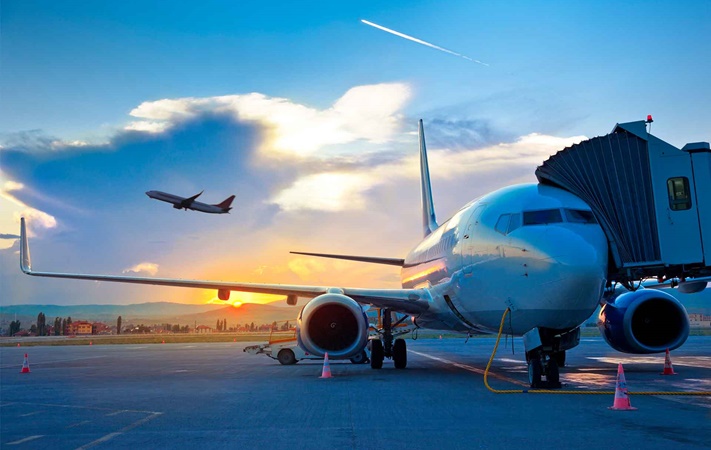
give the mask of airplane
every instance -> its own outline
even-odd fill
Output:
[[[220,203],[213,205],[195,201],[204,191],[201,192],[191,197],[186,198],[167,193],[160,191],[151,190],[146,192],[146,195],[151,198],[173,204],[173,208],[178,209],[192,210],[206,213],[221,214],[228,213],[232,209],[230,205],[231,205],[236,195],[232,195]]]
[[[298,313],[297,334],[299,346],[312,355],[346,358],[363,352],[369,338],[369,326],[365,311],[371,306],[383,309],[382,325],[376,338],[371,340],[370,364],[373,369],[382,369],[385,358],[392,359],[396,370],[407,367],[406,340],[397,337],[396,327],[409,315],[416,327],[457,332],[467,335],[498,333],[505,313],[510,311],[503,325],[506,335],[523,336],[529,381],[532,387],[560,388],[559,368],[564,365],[566,352],[580,343],[580,326],[603,304],[605,331],[603,335],[612,348],[629,353],[656,353],[681,346],[689,335],[689,322],[685,309],[674,297],[660,290],[644,289],[626,292],[613,301],[609,298],[607,238],[588,204],[570,192],[550,185],[528,184],[508,186],[472,200],[441,225],[436,220],[422,120],[419,127],[420,178],[423,240],[403,258],[307,253],[311,255],[401,267],[401,289],[376,289],[329,286],[266,284],[68,273],[38,272],[32,269],[24,219],[21,220],[21,269],[26,274],[36,276],[210,289],[218,290],[218,298],[228,300],[231,291],[285,295],[289,305],[296,305],[298,297],[310,299]]]

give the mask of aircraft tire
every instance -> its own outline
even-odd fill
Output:
[[[278,352],[277,358],[279,362],[283,365],[294,365],[297,361],[295,355],[293,351],[289,349],[283,349]]]
[[[394,343],[393,352],[393,357],[394,365],[396,369],[405,369],[407,365],[407,360],[406,341],[403,339],[396,339]]]
[[[551,358],[546,366],[546,374],[545,372],[547,383],[558,384],[560,379],[559,372],[559,367],[555,358]]]
[[[532,357],[528,362],[528,375],[530,386],[533,388],[539,387],[541,384],[541,380],[543,369],[540,359],[536,357]]]
[[[371,368],[376,369],[381,369],[383,364],[384,358],[384,351],[382,341],[378,339],[375,339],[370,341],[372,346],[371,351],[371,356],[370,358]]]
[[[566,356],[566,352],[564,351],[557,351],[559,352],[555,352],[552,354],[552,358],[556,363],[559,368],[565,366]]]
[[[369,362],[369,360],[366,352],[364,350],[350,358],[350,361],[354,364],[365,364],[365,363]]]

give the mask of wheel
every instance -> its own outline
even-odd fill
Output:
[[[546,365],[546,369],[545,373],[547,382],[549,383],[558,384],[559,382],[559,367],[556,360],[551,357]]]
[[[528,363],[528,374],[530,386],[534,388],[538,387],[541,383],[541,379],[543,370],[542,364],[539,358],[531,356]]]
[[[566,356],[566,352],[564,351],[560,351],[552,354],[551,357],[556,363],[559,368],[565,366]]]
[[[394,365],[396,369],[402,369],[406,368],[407,362],[406,341],[403,339],[396,339],[394,343],[393,352],[393,357]]]
[[[295,355],[293,351],[289,349],[283,349],[278,352],[277,358],[279,362],[283,365],[294,365],[297,361]]]
[[[371,340],[372,347],[371,350],[371,359],[370,357],[371,368],[376,369],[381,369],[383,364],[384,356],[384,351],[382,341],[378,339]]]
[[[350,358],[350,361],[354,364],[364,364],[368,362],[369,362],[369,360],[365,351],[366,350],[362,350],[361,352],[357,354]]]

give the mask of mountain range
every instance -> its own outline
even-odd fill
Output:
[[[228,325],[250,323],[260,324],[296,319],[300,307],[287,307],[258,304],[244,304],[238,307],[209,304],[186,304],[167,302],[151,302],[147,303],[120,305],[73,305],[69,306],[55,305],[16,305],[0,306],[0,323],[4,323],[17,319],[25,326],[35,322],[39,313],[44,313],[48,322],[57,317],[71,317],[74,321],[78,320],[97,321],[113,325],[120,315],[124,324],[132,323],[149,325],[167,323],[193,326],[203,324],[214,327],[217,320],[227,320]]]

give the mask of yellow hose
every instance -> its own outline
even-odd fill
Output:
[[[498,334],[494,348],[485,370],[484,375],[484,383],[487,389],[496,394],[520,394],[524,393],[535,394],[558,394],[593,395],[614,395],[616,391],[602,390],[562,390],[540,389],[515,389],[505,390],[495,389],[490,386],[488,382],[488,373],[497,351],[503,331],[506,316],[510,313],[510,308],[507,308],[502,317]],[[654,395],[677,396],[711,396],[711,391],[671,391],[667,392],[657,391],[640,391],[638,392],[628,391],[628,395]]]

